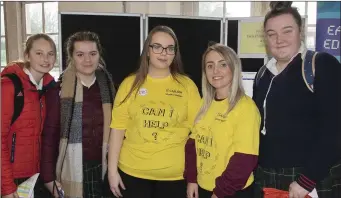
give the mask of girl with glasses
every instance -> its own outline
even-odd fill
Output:
[[[140,67],[135,73],[125,79],[119,87],[115,100],[112,115],[110,143],[108,158],[108,177],[112,193],[117,197],[132,198],[162,198],[186,197],[186,184],[183,177],[185,161],[184,147],[200,102],[200,95],[194,82],[183,73],[177,37],[171,28],[164,26],[156,26],[149,34],[145,42],[140,60]]]

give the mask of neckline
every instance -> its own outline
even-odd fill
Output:
[[[157,78],[153,77],[148,74],[147,75],[147,80],[154,81],[158,81],[158,82],[162,81],[166,81],[171,79],[172,77],[172,76],[170,73],[168,76],[161,78]]]

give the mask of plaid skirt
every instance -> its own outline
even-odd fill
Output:
[[[303,168],[278,168],[278,169],[258,167],[255,173],[255,198],[262,198],[263,194],[262,189],[266,187],[269,188],[275,188],[280,190],[284,190],[288,191],[290,184],[296,179],[296,175],[302,172]],[[329,176],[322,181],[316,184],[316,188],[319,198],[341,198],[341,161],[338,164],[331,168]]]
[[[98,162],[84,162],[83,165],[83,190],[84,198],[109,198],[110,196],[107,196],[105,192],[109,192],[108,191],[109,186],[104,184],[103,180],[102,179],[102,164]],[[113,195],[112,195],[113,198],[115,196]]]

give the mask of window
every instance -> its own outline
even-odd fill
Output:
[[[251,15],[251,2],[225,2],[226,10],[225,16],[228,17],[250,17]]]
[[[299,13],[303,16],[307,17],[307,22],[306,40],[306,44],[307,48],[311,50],[315,50],[316,36],[316,23],[317,3],[315,2],[293,2],[292,6],[294,6],[298,8]]]
[[[222,16],[231,17],[250,17],[251,13],[251,2],[199,2],[199,16],[218,17],[224,17]],[[224,7],[226,8],[224,11]]]
[[[298,10],[301,16],[302,14],[302,16],[306,15],[306,8],[305,10],[306,6],[306,2],[293,2],[292,5],[292,7],[296,7]]]
[[[57,56],[55,67],[51,70],[50,74],[57,79],[60,73],[59,58],[58,27],[58,2],[26,2],[23,7],[24,11],[26,25],[25,28],[26,34],[26,38],[33,34],[40,33],[45,33],[49,35],[54,41],[56,45],[57,49]]]
[[[199,16],[216,17],[223,17],[223,9],[224,3],[222,2],[199,2]]]
[[[312,25],[312,24],[316,26],[316,22],[317,8],[317,2],[307,2],[308,4],[308,8],[307,12],[308,18],[308,25]]]
[[[3,1],[1,1],[1,12],[0,10],[1,16],[1,44],[0,42],[1,48],[1,72],[3,69],[7,64],[6,46],[5,29],[4,11]]]

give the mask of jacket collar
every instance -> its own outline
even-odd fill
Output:
[[[7,66],[4,69],[1,73],[2,74],[12,73],[17,75],[23,82],[25,81],[36,86],[37,83],[36,83],[34,79],[31,80],[29,74],[27,74],[24,70],[24,64],[21,62],[13,62],[15,63],[11,63]],[[51,86],[50,85],[52,81],[53,83],[54,79],[49,73],[46,73],[43,77],[43,79],[38,84],[41,83],[42,89],[47,86]]]
[[[276,66],[277,61],[273,56],[268,62],[266,65],[266,66],[271,73],[276,76],[277,75],[281,73],[282,72],[278,70]],[[293,56],[290,60],[288,64],[290,64],[291,61],[299,54],[301,54],[302,59],[303,59],[305,55],[307,50],[303,42],[301,42],[301,45],[299,50],[298,53]]]

